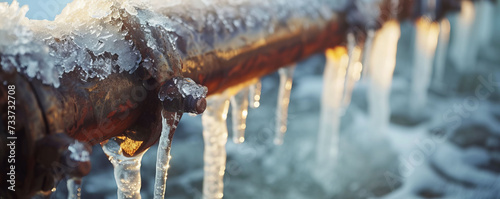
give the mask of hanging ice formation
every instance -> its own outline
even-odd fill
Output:
[[[157,155],[156,170],[154,192],[154,199],[163,199],[165,194],[166,186],[167,174],[169,167],[169,162],[171,158],[170,154],[171,144],[171,140],[178,123],[182,117],[182,113],[176,112],[170,112],[162,111],[162,130],[160,138],[158,145]]]
[[[351,101],[352,92],[356,83],[360,78],[361,73],[362,69],[362,65],[360,61],[361,57],[361,48],[357,44],[356,39],[354,33],[349,32],[347,36],[347,47],[349,60],[348,63],[345,76],[344,83],[343,82],[344,87],[342,95],[342,114],[344,114]]]
[[[441,20],[440,24],[440,28],[438,42],[436,49],[435,59],[434,76],[434,81],[436,85],[437,86],[441,88],[445,87],[444,86],[444,82],[443,78],[444,76],[445,66],[447,54],[449,41],[450,29],[450,24],[449,22],[446,18]]]
[[[389,123],[390,115],[389,96],[392,82],[392,78],[396,62],[397,45],[400,35],[400,24],[395,20],[390,20],[383,25],[377,32],[374,39],[370,57],[370,61],[369,65],[370,69],[370,80],[368,92],[369,102],[369,116],[371,124],[370,125],[377,133],[385,133]]]
[[[429,87],[431,79],[432,73],[432,67],[433,59],[435,51],[437,44],[439,32],[439,27],[438,23],[430,21],[429,19],[421,17],[423,18],[418,19],[416,23],[416,37],[415,42],[416,48],[414,52],[414,57],[412,84],[412,88],[410,98],[410,110],[412,114],[419,114],[425,107],[427,99],[427,91]]]
[[[322,91],[320,124],[318,138],[318,142],[316,152],[316,157],[317,165],[327,167],[333,164],[337,158],[338,152],[338,135],[340,124],[340,118],[342,114],[342,95],[344,92],[344,85],[349,59],[346,48],[344,47],[335,47],[337,48],[327,50],[325,54],[326,56],[326,63],[323,75],[323,91]]]
[[[81,178],[71,178],[67,180],[68,198],[69,199],[80,199],[81,197]]]
[[[70,153],[70,157],[73,161],[84,162],[89,161],[90,157],[89,158],[90,154],[89,152],[81,142],[77,141],[76,141],[68,146],[68,150]],[[80,199],[81,197],[82,182],[82,178],[80,177],[71,177],[67,179],[68,199]]]
[[[122,198],[139,199],[141,198],[140,192],[141,186],[141,176],[140,172],[141,162],[144,152],[143,152],[132,157],[125,156],[120,145],[117,141],[118,137],[114,137],[102,144],[102,148],[104,152],[108,157],[114,168],[114,173],[115,179],[117,186],[117,198],[122,199]]]
[[[280,81],[278,97],[278,102],[276,112],[276,129],[274,141],[275,145],[281,145],[283,142],[284,136],[287,130],[287,125],[288,109],[293,80],[293,76],[296,65],[285,67],[278,70],[280,78]]]
[[[223,192],[224,184],[223,179],[225,171],[226,157],[226,151],[225,147],[228,136],[228,132],[226,124],[226,120],[229,106],[229,100],[225,95],[211,96],[207,102],[208,106],[202,117],[204,145],[204,167],[203,190],[203,199],[219,199],[223,197]]]
[[[260,80],[257,81],[257,82],[249,87],[250,90],[248,91],[250,92],[249,95],[250,99],[249,102],[249,106],[252,108],[257,108],[260,106],[260,102],[261,94],[262,84]]]
[[[154,191],[154,199],[163,199],[165,194],[168,168],[169,168],[171,141],[178,124],[184,112],[200,114],[205,110],[206,104],[205,98],[207,92],[207,88],[199,85],[189,78],[175,77],[163,84],[158,95],[159,99],[162,103],[163,107],[161,111],[161,125],[162,123],[161,133],[158,145]]]
[[[249,89],[250,88],[246,87],[242,89],[238,92],[238,93],[230,98],[231,103],[232,119],[233,138],[233,142],[238,144],[243,143],[245,139],[246,119],[248,114],[249,98]]]
[[[454,26],[453,31],[452,37],[453,42],[451,43],[450,50],[450,54],[451,60],[456,62],[452,65],[456,66],[458,70],[464,72],[467,68],[467,62],[469,58],[468,54],[470,36],[473,30],[472,27],[475,17],[475,13],[474,6],[473,2],[469,1],[461,1],[461,11],[458,20],[457,24]]]
[[[373,29],[368,29],[367,32],[365,42],[363,49],[362,56],[362,67],[363,65],[362,73],[362,77],[364,78],[368,76],[370,67],[369,68],[370,58],[372,56],[370,56],[372,49],[372,45],[375,34],[375,30]]]

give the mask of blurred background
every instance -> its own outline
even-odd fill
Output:
[[[341,118],[339,154],[338,164],[331,168],[332,175],[319,176],[314,173],[318,168],[314,159],[320,122],[321,99],[323,92],[323,73],[326,58],[323,54],[313,56],[297,64],[291,93],[288,120],[288,129],[282,146],[273,145],[279,81],[279,75],[275,73],[262,78],[262,95],[259,109],[249,109],[245,143],[235,144],[229,140],[227,144],[227,161],[224,182],[224,198],[444,198],[500,198],[500,36],[500,6],[490,3],[489,16],[478,23],[486,23],[488,30],[476,29],[472,26],[466,42],[457,40],[459,32],[455,28],[461,13],[450,13],[447,17],[451,25],[449,49],[445,52],[444,73],[434,71],[430,77],[415,76],[413,67],[416,59],[422,58],[414,56],[416,30],[413,22],[401,22],[401,37],[398,44],[396,64],[389,102],[392,117],[385,133],[374,132],[369,121],[367,91],[369,82],[362,78],[354,87],[351,103]],[[201,117],[184,115],[173,139],[166,195],[170,199],[201,198],[203,177],[203,144]],[[82,198],[116,198],[116,185],[114,181],[113,167],[97,144],[93,149],[91,174],[83,178]],[[53,20],[70,0],[51,0],[45,1],[19,0],[20,5],[29,5],[28,18]],[[154,182],[156,155],[156,145],[145,153],[142,163],[142,198],[152,198]],[[417,117],[410,112],[412,98],[412,84],[420,79],[431,78],[426,104]],[[66,183],[62,181],[51,198],[67,198]],[[456,49],[473,50],[474,54],[464,59],[457,57]],[[229,111],[228,127],[231,138],[231,111]],[[475,38],[490,35],[480,41]]]

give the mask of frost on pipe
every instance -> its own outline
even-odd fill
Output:
[[[296,65],[294,65],[279,69],[280,82],[279,87],[276,112],[276,126],[274,142],[277,145],[281,145],[283,142],[284,136],[287,130],[288,109],[290,100],[290,96],[293,82],[293,76],[295,69]]]
[[[232,115],[233,142],[238,144],[243,143],[245,139],[244,134],[245,136],[246,124],[246,119],[248,115],[249,93],[249,89],[250,88],[247,87],[243,88],[236,94],[230,98]]]
[[[225,147],[228,136],[226,121],[229,105],[228,97],[221,95],[215,95],[208,98],[208,106],[202,117],[204,145],[204,166],[203,189],[203,198],[208,199],[219,199],[223,197],[223,192],[224,184],[223,179],[225,171],[226,159],[226,151]]]
[[[337,48],[327,50],[325,54],[326,56],[326,63],[323,75],[323,89],[321,103],[320,123],[316,148],[316,162],[318,166],[318,171],[325,172],[330,171],[338,156],[339,135],[340,125],[340,119],[342,115],[342,95],[344,91],[344,85],[346,72],[349,59],[347,51],[345,47],[335,47]],[[323,175],[324,173],[319,174]]]
[[[377,31],[373,43],[373,47],[370,55],[370,61],[369,65],[370,69],[368,96],[370,121],[370,126],[373,127],[374,131],[385,134],[389,124],[390,114],[389,96],[392,82],[392,78],[396,62],[397,45],[400,37],[400,27],[399,22],[392,20],[385,23],[380,30]]]
[[[120,199],[124,198],[137,199],[141,198],[140,194],[141,184],[141,176],[140,172],[141,162],[144,152],[143,152],[132,157],[128,157],[124,154],[123,150],[120,145],[116,140],[123,139],[123,138],[117,137],[110,139],[102,144],[102,148],[104,152],[108,157],[114,168],[114,173],[115,179],[117,186],[117,197]]]

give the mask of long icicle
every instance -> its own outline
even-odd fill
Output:
[[[362,67],[360,60],[361,56],[361,50],[357,43],[353,32],[349,32],[347,36],[347,41],[348,43],[347,47],[349,59],[347,69],[345,76],[344,83],[343,82],[344,87],[342,95],[342,113],[346,113],[345,112],[349,105],[351,100],[352,92],[356,83],[360,78]]]
[[[203,190],[203,199],[219,199],[223,197],[223,190],[224,186],[223,179],[225,170],[226,158],[226,151],[225,146],[227,142],[228,133],[226,121],[229,105],[229,99],[225,96],[213,96],[207,100],[207,108],[202,116],[204,147],[204,167]]]
[[[383,25],[381,29],[377,31],[373,44],[373,48],[370,55],[370,80],[368,92],[369,100],[369,112],[371,124],[370,126],[373,127],[374,131],[381,133],[385,133],[389,123],[390,115],[389,97],[393,74],[396,63],[397,46],[400,35],[400,23],[394,20],[390,20]]]
[[[250,90],[248,91],[250,92],[249,95],[250,98],[249,105],[251,108],[257,108],[260,106],[260,102],[261,94],[262,84],[260,80],[257,81],[257,82],[249,87]]]
[[[250,88],[246,87],[242,89],[238,92],[238,93],[230,98],[231,103],[232,117],[233,140],[233,142],[238,144],[243,143],[245,139],[246,119],[248,114],[249,94],[249,89]]]
[[[278,102],[276,112],[276,132],[274,142],[277,145],[281,145],[283,142],[284,136],[287,130],[287,125],[288,109],[293,80],[293,75],[296,65],[292,65],[292,66],[281,68],[278,70],[280,77],[280,83],[278,97]]]
[[[413,73],[412,82],[412,91],[410,97],[410,110],[412,114],[420,114],[425,107],[427,99],[427,91],[429,87],[431,79],[432,73],[432,64],[435,51],[437,44],[439,32],[439,27],[438,23],[429,20],[425,18],[420,18],[416,23],[417,32],[415,41],[416,47],[414,57]]]
[[[338,145],[340,121],[342,113],[342,95],[344,91],[344,82],[349,58],[345,47],[335,47],[337,48],[327,50],[325,54],[326,56],[326,63],[323,75],[323,88],[321,104],[321,112],[320,123],[316,153],[316,162],[320,169],[324,168],[324,169],[329,170],[336,160],[338,153]]]
[[[80,199],[81,197],[81,178],[74,177],[67,180],[68,198],[69,199]]]
[[[176,112],[170,112],[162,111],[162,130],[158,146],[156,168],[154,196],[155,199],[163,199],[165,194],[166,186],[167,174],[169,166],[169,162],[171,158],[170,154],[171,144],[171,139],[176,128],[178,123],[182,117],[182,113]]]
[[[436,85],[443,89],[444,85],[444,79],[443,81],[444,76],[445,66],[448,48],[450,31],[450,24],[447,18],[441,20],[440,25],[440,29],[438,43],[436,50],[435,59],[436,60],[435,65],[434,81]]]
[[[105,142],[102,146],[103,151],[107,155],[109,160],[112,164],[114,168],[114,173],[115,179],[117,186],[117,197],[120,199],[140,199],[141,197],[140,193],[141,185],[141,177],[140,172],[141,162],[144,152],[143,152],[132,157],[128,157],[124,155],[122,149],[119,144],[114,140],[117,138],[112,138]]]
[[[372,49],[373,40],[375,35],[375,30],[373,29],[369,29],[367,32],[367,33],[363,50],[362,55],[362,68],[363,66],[362,73],[362,77],[364,78],[368,76],[369,76],[369,72],[370,66],[369,68],[370,58],[372,56],[370,56]]]

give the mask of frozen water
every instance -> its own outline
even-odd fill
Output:
[[[102,148],[104,152],[108,157],[114,168],[114,173],[115,179],[117,186],[117,197],[120,199],[128,198],[135,199],[140,199],[141,197],[140,193],[141,185],[141,173],[140,175],[141,162],[144,152],[136,155],[132,157],[128,157],[124,155],[122,149],[118,143],[116,142],[116,138],[112,138],[102,144]]]
[[[344,91],[344,82],[349,58],[345,47],[337,47],[334,49],[330,49],[325,53],[326,61],[323,77],[323,88],[321,101],[320,118],[320,123],[316,148],[316,163],[319,169],[330,169],[337,159],[338,153],[340,123],[340,119],[342,115],[342,95]]]
[[[464,71],[468,70],[467,63],[470,58],[467,54],[469,53],[468,51],[472,33],[473,29],[472,28],[474,22],[475,16],[474,4],[470,1],[461,1],[461,11],[456,24],[452,24],[454,25],[452,36],[452,40],[455,41],[451,43],[450,50],[450,56],[454,62],[454,66],[456,66],[459,71]]]
[[[83,143],[75,140],[76,141],[68,146],[68,150],[70,153],[70,158],[76,161],[84,162],[89,161],[90,161],[90,154],[89,152],[85,147]]]
[[[420,18],[416,23],[416,36],[415,43],[416,47],[414,57],[412,84],[412,89],[410,99],[410,110],[412,115],[417,115],[421,114],[426,105],[427,99],[427,95],[432,75],[432,64],[438,40],[439,32],[439,25],[437,22],[433,22],[425,18]]]
[[[2,66],[2,70],[7,71],[17,70],[18,72],[22,72],[28,75],[29,77],[39,79],[44,83],[58,87],[60,83],[58,77],[58,73],[53,63],[53,59],[49,55],[49,48],[35,38],[32,31],[27,26],[29,23],[29,19],[25,17],[28,7],[26,6],[19,8],[19,3],[14,0],[10,6],[5,2],[0,3],[0,39],[0,65]]]
[[[160,138],[158,145],[157,157],[156,168],[154,196],[155,199],[163,199],[165,194],[166,186],[167,174],[169,166],[169,162],[171,158],[170,153],[171,146],[171,142],[170,137],[171,139],[173,133],[177,127],[177,125],[183,113],[172,113],[172,114],[162,111],[162,130]]]
[[[349,59],[344,81],[344,87],[342,95],[342,112],[345,112],[351,101],[352,92],[356,83],[360,78],[361,73],[362,69],[362,63],[360,62],[361,56],[361,49],[357,43],[354,35],[351,31],[347,36],[347,43],[348,41],[347,47]]]
[[[250,99],[249,100],[249,106],[252,108],[257,108],[260,106],[260,102],[261,94],[262,84],[260,80],[258,80],[257,83],[254,84],[249,87],[250,90],[248,91],[250,92],[249,95]]]
[[[449,43],[450,29],[450,24],[448,20],[449,19],[442,19],[440,23],[440,27],[438,43],[436,49],[435,60],[434,81],[436,85],[442,88],[444,88],[445,83],[443,79],[448,48]]]
[[[223,179],[226,166],[226,144],[228,136],[226,121],[229,105],[228,97],[219,95],[217,96],[211,96],[207,101],[207,108],[202,116],[204,147],[204,166],[203,189],[203,198],[208,199],[213,199],[222,198],[224,185]]]
[[[289,103],[293,80],[293,76],[296,65],[285,67],[278,70],[280,78],[280,82],[278,94],[278,100],[276,111],[276,128],[274,142],[277,145],[281,145],[283,142],[284,136],[287,130],[288,110]]]
[[[385,23],[380,30],[378,30],[375,36],[370,56],[369,70],[370,72],[369,80],[370,80],[368,92],[369,112],[371,123],[371,128],[380,133],[384,133],[388,126],[391,112],[390,110],[389,99],[393,73],[396,63],[397,46],[400,35],[400,24],[396,21],[392,20]]]
[[[242,89],[238,92],[238,93],[230,98],[231,104],[232,118],[233,138],[233,142],[236,143],[243,143],[245,139],[246,119],[248,115],[249,93],[249,89],[250,88],[246,87]]]
[[[81,178],[72,178],[67,180],[68,198],[69,199],[80,199],[81,197]]]
[[[373,29],[369,29],[367,32],[365,42],[363,49],[362,56],[362,77],[364,78],[368,76],[369,72],[370,66],[369,66],[372,48],[373,39],[375,35],[375,30]]]

